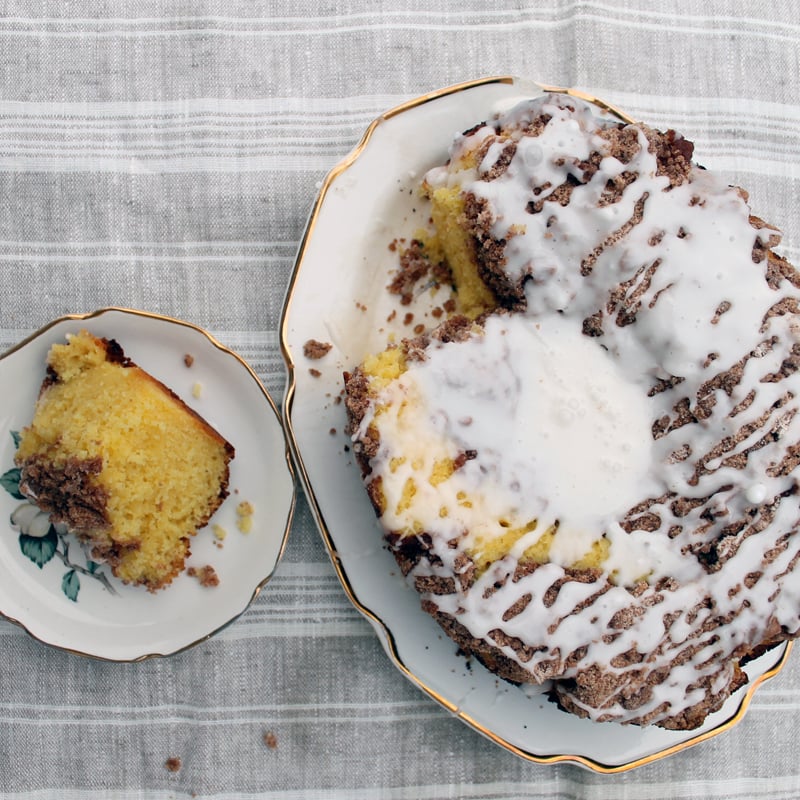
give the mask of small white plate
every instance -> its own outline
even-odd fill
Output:
[[[80,654],[115,661],[131,661],[176,653],[211,636],[246,610],[275,570],[284,549],[295,504],[294,480],[285,438],[276,407],[254,372],[242,359],[195,325],[162,316],[124,309],[102,309],[91,314],[70,316],[55,320],[0,357],[0,476],[4,477],[0,491],[0,615],[22,626],[39,641]],[[187,566],[212,565],[219,577],[219,586],[206,588],[184,571],[167,587],[153,594],[143,588],[123,585],[102,564],[95,568],[73,536],[57,537],[52,531],[44,553],[21,547],[25,541],[11,525],[10,516],[24,501],[12,494],[15,441],[14,434],[30,423],[35,402],[45,371],[45,358],[51,345],[84,328],[98,336],[117,339],[128,357],[173,390],[233,444],[237,452],[231,464],[230,494],[208,525],[193,538]],[[254,508],[251,533],[242,533],[237,527],[236,505],[247,500]],[[212,524],[220,524],[228,534],[219,542],[212,532]],[[193,357],[190,367],[183,361],[186,355]],[[40,567],[35,559],[49,559]]]
[[[342,584],[352,602],[372,623],[389,657],[401,673],[454,714],[492,740],[523,758],[544,763],[571,761],[598,772],[621,772],[689,747],[734,725],[742,718],[757,685],[780,670],[790,647],[778,647],[749,665],[750,686],[733,697],[697,731],[684,732],[589,722],[561,712],[541,694],[506,684],[475,663],[469,667],[432,619],[420,610],[418,594],[405,583],[390,554],[383,547],[381,533],[344,435],[345,413],[341,402],[342,372],[353,368],[368,354],[385,348],[389,335],[409,336],[416,324],[432,325],[430,310],[443,299],[425,293],[392,317],[398,302],[385,290],[398,258],[388,245],[395,239],[412,237],[427,221],[429,211],[415,190],[424,171],[445,161],[453,136],[524,98],[541,94],[543,87],[514,78],[498,77],[462,84],[417,99],[385,113],[370,126],[356,149],[327,176],[312,212],[287,295],[281,333],[289,380],[284,403],[284,420],[303,485]],[[303,345],[310,338],[334,345],[326,357],[313,361],[304,356]],[[627,119],[600,100],[595,103]]]

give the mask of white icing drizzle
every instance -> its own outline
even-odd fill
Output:
[[[380,449],[371,462],[371,476],[380,475],[388,506],[381,523],[390,531],[413,532],[418,521],[431,537],[436,566],[423,558],[412,575],[460,576],[464,568],[459,552],[534,520],[538,523],[468,588],[427,597],[476,636],[492,641],[498,628],[522,646],[499,645],[505,654],[530,672],[533,681],[573,678],[596,666],[619,679],[606,701],[587,703],[568,690],[569,701],[595,719],[663,721],[728,688],[734,657],[781,630],[795,636],[800,626],[800,581],[782,579],[800,557],[796,473],[779,467],[789,447],[800,444],[797,374],[774,378],[800,338],[794,313],[768,313],[781,298],[800,299],[800,294],[784,280],[776,292],[765,280],[766,262],[754,263],[753,250],[761,234],[749,224],[749,209],[739,193],[709,173],[693,166],[688,180],[670,188],[641,128],[636,128],[639,147],[628,164],[615,158],[600,131],[608,125],[579,100],[551,98],[529,102],[454,143],[450,164],[426,175],[429,185],[456,185],[489,203],[494,238],[507,240],[505,272],[514,281],[525,279],[526,313],[494,315],[464,342],[430,343],[425,360],[410,362],[408,371],[378,394],[353,437],[358,441],[372,425],[380,431]],[[570,580],[567,570],[602,534],[610,544],[604,574],[586,582]],[[557,521],[549,563],[513,580],[521,553]],[[461,157],[495,135],[497,127],[517,142],[513,158],[501,174],[485,180],[508,146],[506,138],[492,140],[478,168],[462,169]],[[466,454],[475,455],[437,487],[421,479],[443,459]],[[630,711],[620,703],[620,686],[630,678],[632,687],[649,674],[657,684]],[[576,177],[567,205],[546,201],[539,214],[525,210],[566,182],[568,174]],[[602,205],[607,182],[624,173],[636,173],[615,201]],[[602,309],[602,336],[584,335],[584,320]],[[537,136],[523,135],[523,127],[544,112],[551,119]],[[602,154],[597,171],[585,182],[581,165],[593,152]],[[408,479],[414,479],[416,492],[406,508],[399,506]],[[724,381],[724,375],[744,357],[741,379]],[[527,597],[527,605],[508,620],[507,610]],[[629,589],[644,575],[649,584],[635,595]],[[642,529],[630,522],[644,513],[650,523]],[[640,654],[636,664],[619,658],[630,651]],[[623,325],[623,312],[633,312],[636,320]],[[626,226],[639,209],[642,220]]]

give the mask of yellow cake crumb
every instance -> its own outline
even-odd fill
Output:
[[[212,527],[212,531],[216,539],[220,541],[224,540],[227,536],[227,530],[222,526],[218,524],[214,524]]]
[[[466,232],[462,226],[464,218],[464,201],[458,188],[441,187],[436,189],[430,193],[431,215],[436,231],[437,247],[444,253],[445,259],[453,274],[458,300],[462,313],[473,318],[496,306],[496,300],[492,292],[479,277],[474,264],[473,247]]]

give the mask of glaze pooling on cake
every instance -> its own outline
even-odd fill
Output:
[[[469,308],[477,323],[461,322],[399,347],[401,365],[389,379],[378,379],[368,363],[348,378],[348,412],[366,484],[398,560],[420,591],[424,606],[462,646],[504,677],[517,681],[552,681],[563,708],[591,718],[692,729],[745,680],[738,661],[800,632],[800,585],[790,578],[800,558],[796,466],[800,457],[798,275],[772,249],[780,240],[779,232],[750,215],[745,193],[691,163],[692,144],[672,132],[662,134],[643,125],[621,125],[575,98],[553,95],[531,101],[455,139],[449,163],[428,173],[423,184],[435,207],[456,204],[480,274],[505,312]]]
[[[557,523],[548,558],[567,568],[587,554],[601,531],[610,531],[612,525],[644,496],[642,475],[647,489],[661,485],[648,477],[654,446],[650,438],[650,419],[633,385],[625,381],[614,363],[594,340],[588,339],[561,317],[534,325],[523,315],[493,315],[467,339],[455,345],[434,340],[425,350],[425,360],[413,361],[405,372],[380,392],[355,433],[359,441],[374,424],[380,431],[380,447],[370,460],[372,470],[382,476],[382,493],[388,498],[402,498],[405,483],[416,474],[431,475],[444,460],[454,461],[463,453],[473,454],[451,476],[433,485],[421,480],[413,497],[402,503],[388,503],[381,520],[389,530],[412,530],[415,519],[429,519],[431,508],[448,509],[436,528],[446,541],[458,536],[469,549],[479,549],[479,543],[536,521],[536,526],[518,539],[510,554],[517,557]],[[609,556],[620,582],[631,583],[648,572],[652,537],[624,535]],[[665,570],[670,566],[670,547],[657,549]],[[403,453],[403,463],[397,463],[396,454]]]

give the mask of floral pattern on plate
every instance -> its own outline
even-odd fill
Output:
[[[99,563],[91,559],[84,545],[80,544],[80,561],[74,561],[70,551],[71,543],[67,530],[63,525],[53,523],[48,514],[26,499],[19,489],[20,469],[15,467],[5,472],[0,478],[0,485],[14,498],[22,501],[10,515],[9,520],[12,530],[18,532],[20,552],[41,569],[54,559],[60,560],[66,570],[61,577],[61,591],[70,600],[77,603],[81,585],[81,575],[98,580],[113,596],[118,594]],[[12,430],[11,434],[16,446],[19,440],[18,432]]]

